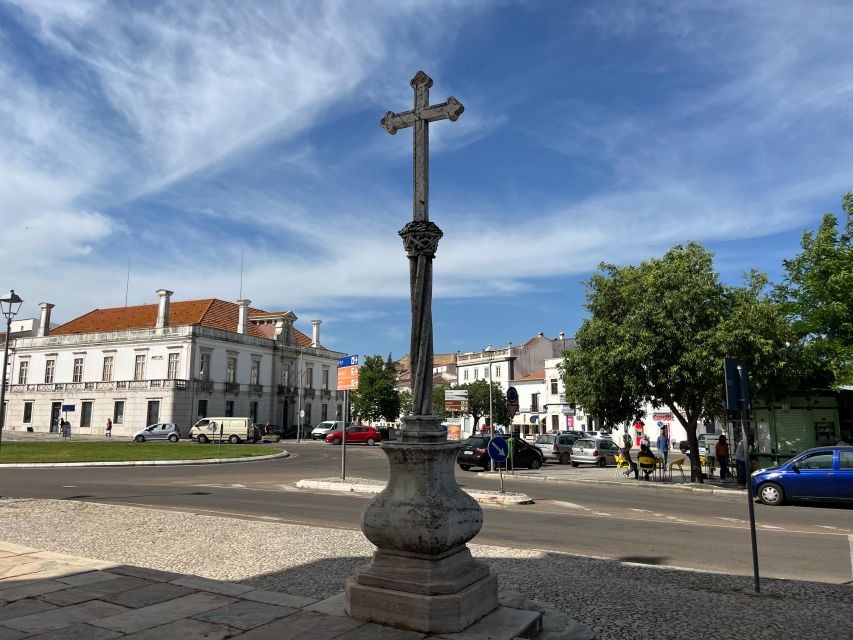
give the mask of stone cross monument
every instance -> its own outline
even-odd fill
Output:
[[[420,70],[411,81],[415,96],[414,109],[400,113],[388,112],[379,124],[391,134],[408,127],[414,127],[414,185],[413,218],[400,232],[409,261],[412,312],[411,357],[413,415],[404,416],[400,440],[381,445],[389,460],[390,472],[388,485],[364,510],[362,530],[377,549],[370,563],[346,580],[346,611],[352,617],[427,633],[449,633],[462,631],[498,606],[497,577],[486,565],[474,559],[466,545],[482,527],[482,511],[478,503],[459,488],[454,478],[455,462],[460,443],[447,441],[441,416],[431,416],[433,352],[431,305],[432,295],[432,263],[442,231],[428,218],[428,123],[445,119],[455,121],[465,109],[453,96],[441,104],[429,105],[430,77]]]

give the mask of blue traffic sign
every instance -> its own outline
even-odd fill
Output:
[[[75,410],[75,405],[71,404],[67,405],[62,405],[62,411],[65,412],[74,412]]]
[[[338,359],[339,367],[340,368],[355,366],[359,365],[358,359],[359,359],[358,355],[350,355]]]
[[[507,390],[505,396],[508,404],[518,404],[518,393],[515,387],[510,386]]]
[[[506,439],[499,437],[492,437],[487,444],[487,452],[491,459],[499,463],[505,461],[509,454],[509,444]]]

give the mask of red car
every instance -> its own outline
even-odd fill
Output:
[[[365,443],[371,446],[381,441],[380,433],[372,427],[366,426],[349,426],[346,431],[346,438],[347,444],[360,443]],[[343,436],[342,432],[339,430],[331,433],[326,436],[326,442],[335,445],[341,445]]]

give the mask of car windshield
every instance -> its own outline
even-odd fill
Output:
[[[488,440],[487,438],[479,437],[469,437],[464,443],[466,447],[473,447],[480,448],[485,447]]]
[[[536,438],[535,444],[553,444],[555,437],[552,435],[541,435]]]

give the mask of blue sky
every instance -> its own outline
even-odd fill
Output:
[[[243,292],[258,308],[294,310],[307,333],[312,317],[323,319],[323,343],[348,353],[407,353],[409,336],[408,266],[397,232],[411,216],[411,131],[389,136],[378,124],[384,112],[411,109],[409,79],[421,68],[434,78],[433,103],[455,95],[467,108],[458,122],[431,125],[431,217],[445,231],[435,260],[434,312],[436,352],[466,351],[576,330],[584,317],[582,282],[601,260],[624,264],[660,254],[676,243],[698,240],[716,252],[718,271],[730,283],[753,266],[778,278],[782,259],[796,254],[802,229],[816,226],[824,210],[838,210],[842,193],[853,189],[853,46],[853,8],[846,2],[616,2],[407,1],[134,3],[66,0],[0,0],[0,210],[3,226],[4,288],[14,287],[26,301],[23,313],[36,316],[38,301],[55,302],[54,321],[66,321],[93,308],[124,305],[128,258],[131,263],[129,304],[154,303],[158,287],[175,290],[175,299],[239,298],[241,250],[244,254]]]

